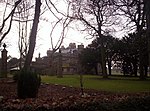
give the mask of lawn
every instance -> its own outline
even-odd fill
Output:
[[[84,88],[89,89],[94,89],[102,91],[119,92],[128,92],[132,93],[139,92],[150,92],[150,79],[143,81],[142,81],[135,77],[115,77],[113,76],[108,79],[102,79],[102,77],[100,76],[85,75],[84,74],[83,79]],[[64,75],[64,77],[62,78],[58,78],[55,76],[42,76],[42,82],[55,84],[71,86],[76,87],[80,87],[80,79],[79,75]]]

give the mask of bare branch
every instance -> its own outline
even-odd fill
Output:
[[[59,19],[54,25],[52,28],[51,32],[50,33],[50,37],[51,41],[52,49],[54,49],[53,43],[53,39],[52,35],[54,30],[57,25],[62,19]]]
[[[56,6],[58,5],[56,5],[50,0],[45,0],[46,4],[47,5],[49,10],[54,16],[57,20],[52,27],[52,31],[51,29],[50,34],[51,45],[53,52],[57,51],[60,47],[63,42],[64,39],[67,33],[67,29],[70,23],[71,23],[73,19],[72,18],[69,14],[71,13],[69,13],[70,7],[70,3],[71,2],[67,1],[68,5],[67,3],[68,6],[66,8],[66,12],[64,13],[60,11],[59,12],[59,7]],[[61,33],[60,31],[60,35],[56,44],[54,46],[53,40],[53,36],[54,30],[58,27],[61,26],[62,28]],[[58,33],[57,35],[59,35]]]
[[[34,20],[32,19],[25,20],[13,19],[13,20],[13,21],[20,22],[27,22],[25,21],[29,22]]]
[[[65,34],[65,31],[68,26],[72,20],[69,20],[67,23],[68,18],[66,18],[64,22],[62,27],[63,27],[60,38],[59,38],[58,42],[57,42],[55,47],[54,50],[58,50],[63,42],[64,39],[66,34],[68,33]]]
[[[11,28],[13,16],[16,8],[18,5],[22,0],[19,0],[15,2],[15,5],[13,9],[9,14],[3,21],[0,31],[2,34],[2,31],[5,25],[6,21],[10,18],[9,28],[7,30],[2,36],[0,39],[0,44],[2,41],[9,32]]]

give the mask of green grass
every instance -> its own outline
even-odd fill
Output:
[[[83,79],[84,88],[90,89],[94,89],[98,90],[114,92],[150,92],[150,79],[144,81],[140,81],[138,78],[132,77],[109,77],[109,79],[102,79],[102,77],[100,76],[85,75],[84,74]],[[66,75],[62,78],[58,78],[55,76],[42,76],[42,82],[56,84],[71,86],[76,87],[80,87],[80,82],[79,75]]]

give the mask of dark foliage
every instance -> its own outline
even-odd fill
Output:
[[[40,87],[40,80],[41,82],[40,78],[41,77],[36,74],[29,71],[28,72],[26,71],[21,71],[19,75],[17,89],[18,97],[23,99],[28,98],[34,98],[37,96],[39,85]]]
[[[17,82],[19,77],[19,72],[15,72],[13,75],[13,78],[14,82]]]

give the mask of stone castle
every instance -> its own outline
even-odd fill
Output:
[[[40,53],[38,59],[37,57],[35,62],[32,62],[32,69],[37,72],[43,74],[45,74],[56,75],[60,73],[65,74],[77,74],[79,71],[79,65],[80,67],[78,57],[79,52],[83,50],[84,49],[84,45],[83,44],[79,45],[78,44],[77,48],[75,43],[70,43],[68,47],[66,49],[63,45],[59,50],[59,52],[52,53],[54,52],[51,50],[47,50],[47,56],[41,57],[40,58]]]

